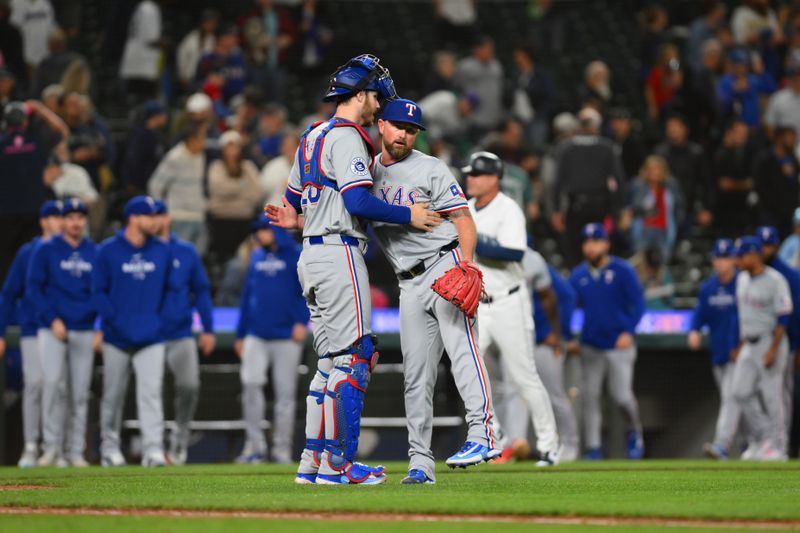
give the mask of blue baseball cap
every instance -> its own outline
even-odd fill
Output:
[[[759,226],[756,231],[756,235],[761,241],[762,245],[776,245],[780,243],[780,238],[778,232],[776,228],[772,226]]]
[[[71,213],[80,213],[84,215],[88,215],[88,209],[84,202],[77,198],[72,198],[64,202],[63,201],[62,214],[65,216]]]
[[[718,258],[722,258],[731,257],[735,255],[735,247],[733,241],[730,239],[719,239],[714,242],[713,247],[712,253],[713,257]]]
[[[397,99],[389,102],[385,107],[381,117],[384,120],[404,123],[413,125],[422,130],[426,130],[422,123],[422,111],[420,105],[413,101],[408,99]]]
[[[592,223],[585,225],[581,232],[582,240],[608,240],[609,236],[606,230],[602,224],[596,223]]]
[[[728,58],[732,63],[737,64],[748,64],[749,60],[748,52],[741,48],[735,48],[729,53]]]
[[[124,218],[127,220],[130,216],[137,215],[152,215],[156,214],[156,204],[154,199],[149,196],[140,195],[129,200],[124,209]]]
[[[40,218],[45,218],[51,216],[63,216],[63,204],[59,201],[53,200],[49,200],[42,204],[40,208],[39,214]]]
[[[736,255],[740,257],[749,253],[756,253],[761,254],[762,250],[762,243],[760,238],[755,236],[746,236],[736,240]]]
[[[251,227],[252,231],[255,232],[259,230],[266,229],[272,229],[272,224],[270,220],[266,215],[262,213],[252,222]]]
[[[155,209],[155,213],[153,214],[159,215],[163,215],[168,213],[168,208],[166,203],[162,200],[160,200],[156,199],[155,201],[154,199]]]

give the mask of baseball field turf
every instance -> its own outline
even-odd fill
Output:
[[[165,531],[263,531],[267,530],[318,531],[325,511],[334,509],[339,515],[325,525],[324,531],[376,531],[390,533],[423,526],[428,531],[482,531],[500,529],[512,531],[637,531],[676,528],[680,531],[800,529],[800,462],[768,463],[685,461],[575,463],[542,470],[529,463],[479,466],[469,470],[452,471],[440,465],[436,486],[400,486],[406,464],[390,463],[388,484],[376,487],[294,486],[292,466],[242,466],[226,465],[177,467],[153,470],[133,466],[117,469],[0,469],[0,531]]]

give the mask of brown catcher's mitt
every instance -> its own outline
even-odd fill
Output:
[[[475,315],[483,293],[483,276],[479,268],[470,263],[462,262],[450,269],[437,279],[431,287],[434,291],[446,300],[458,307],[471,318]]]

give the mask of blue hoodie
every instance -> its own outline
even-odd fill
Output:
[[[60,235],[56,235],[48,241],[40,244],[32,254],[27,276],[28,289],[37,321],[41,327],[49,327],[55,318],[60,318],[65,324],[68,330],[93,330],[96,314],[91,295],[91,287],[92,271],[96,253],[95,244],[87,239],[83,239],[75,249]]]
[[[581,337],[582,343],[600,350],[613,349],[620,334],[627,332],[634,335],[637,324],[645,312],[644,292],[634,270],[627,262],[611,255],[607,264],[596,271],[591,271],[588,263],[584,262],[575,268],[570,277],[570,282],[577,295],[577,306],[582,307],[584,311],[584,321]]]
[[[164,310],[165,323],[163,329],[166,340],[173,340],[192,337],[193,307],[198,309],[204,333],[213,333],[212,304],[210,285],[202,262],[193,245],[172,234],[168,242],[172,257],[172,278],[175,291],[171,292]]]
[[[124,237],[124,230],[120,230],[117,234],[107,239],[98,247],[92,282],[92,290],[95,306],[101,318],[104,341],[121,349],[136,349],[164,341],[162,307],[170,289],[171,255],[168,245],[157,238],[148,238],[142,247],[136,247]]]
[[[275,251],[265,248],[257,248],[251,256],[241,299],[240,314],[236,335],[237,339],[250,335],[269,340],[291,338],[293,326],[299,323],[306,325],[309,320],[309,314],[299,281],[297,271],[300,249],[286,232],[280,228],[272,227],[277,247]]]
[[[571,340],[571,322],[572,314],[575,308],[576,296],[575,292],[571,285],[552,266],[548,265],[548,270],[550,274],[552,282],[552,287],[555,293],[558,304],[559,316],[562,335],[564,340]],[[533,297],[536,344],[542,344],[547,336],[551,333],[552,327],[540,299],[534,292]]]
[[[709,345],[713,365],[724,365],[730,361],[730,352],[739,344],[738,317],[736,302],[736,276],[729,283],[722,283],[716,274],[703,283],[692,316],[690,330],[699,331],[704,327],[709,327]]]
[[[7,274],[0,296],[0,336],[4,333],[8,324],[13,323],[16,316],[16,323],[20,325],[22,337],[36,336],[38,327],[34,314],[32,303],[26,291],[26,275],[32,253],[41,241],[40,236],[36,238],[22,246],[18,251]]]

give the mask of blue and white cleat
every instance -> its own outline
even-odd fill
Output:
[[[728,454],[727,450],[723,447],[719,445],[712,443],[704,443],[703,448],[704,454],[708,457],[712,459],[721,460],[728,460]]]
[[[295,483],[301,485],[316,484],[317,478],[317,474],[297,473],[295,479]]]
[[[342,473],[332,474],[316,474],[316,485],[346,485],[350,484],[367,485],[377,485],[385,483],[386,479],[386,475],[382,473],[376,474],[373,471],[374,469],[358,463],[354,463],[348,465]]]
[[[502,449],[493,449],[468,440],[461,449],[455,454],[446,460],[446,464],[451,468],[457,468],[455,467],[465,468],[469,466],[473,466],[500,456],[502,453]]]
[[[627,457],[631,460],[641,460],[644,456],[644,442],[641,435],[634,431],[630,431],[628,434],[627,447]]]
[[[426,484],[435,484],[436,482],[425,474],[422,470],[417,469],[413,469],[408,471],[408,476],[401,481],[401,484],[405,485]]]
[[[603,458],[602,452],[600,448],[591,448],[586,450],[582,457],[583,460],[596,461],[602,460]]]

